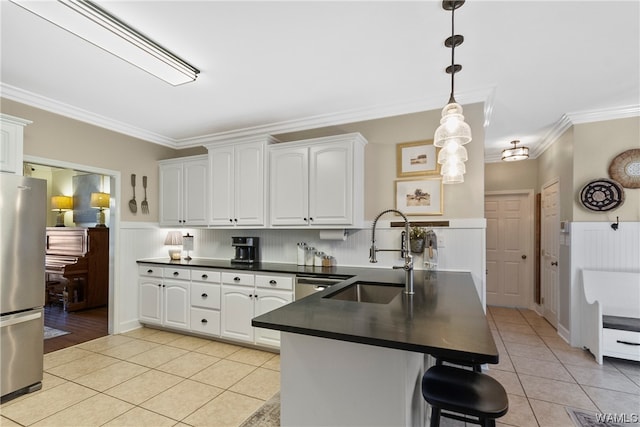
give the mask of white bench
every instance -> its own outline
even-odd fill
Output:
[[[640,273],[605,271],[582,270],[583,297],[581,303],[581,345],[590,350],[598,363],[602,364],[603,356],[608,356],[632,360],[640,361]]]

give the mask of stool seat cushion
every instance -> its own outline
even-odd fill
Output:
[[[444,365],[431,366],[425,373],[422,380],[422,393],[425,400],[435,407],[445,410],[483,418],[498,418],[506,414],[508,410],[508,399],[505,389],[498,381],[486,374]]]

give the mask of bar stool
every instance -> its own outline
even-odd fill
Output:
[[[422,380],[422,392],[424,399],[432,406],[431,427],[438,427],[440,423],[440,416],[489,427],[495,427],[495,419],[505,415],[508,410],[508,399],[505,389],[498,381],[486,374],[445,365],[436,365],[426,371]],[[469,416],[478,418],[469,418]]]

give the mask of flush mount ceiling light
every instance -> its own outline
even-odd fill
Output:
[[[517,161],[524,160],[529,158],[529,148],[521,146],[517,148],[517,144],[521,141],[515,140],[510,142],[513,144],[513,147],[502,151],[502,161]]]
[[[127,25],[92,2],[84,0],[35,1],[20,0],[10,0],[14,3],[69,32],[161,79],[175,86],[194,81],[199,73],[197,69]]]
[[[446,72],[451,75],[451,90],[449,102],[443,109],[440,125],[436,130],[434,138],[434,146],[443,147],[438,158],[438,163],[442,164],[441,172],[444,184],[464,183],[464,163],[467,159],[467,152],[463,145],[469,143],[472,139],[470,126],[464,122],[463,110],[461,105],[457,103],[454,97],[454,75],[462,69],[461,65],[455,63],[455,48],[463,43],[464,39],[463,35],[456,35],[454,29],[454,12],[464,4],[466,0],[446,0],[442,2],[443,9],[451,11],[451,36],[445,40],[444,45],[451,50],[451,65],[446,68]]]

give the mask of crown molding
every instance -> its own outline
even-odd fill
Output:
[[[577,124],[587,123],[610,120],[628,118],[640,116],[640,105],[631,105],[627,106],[598,110],[590,110],[581,112],[569,113],[567,115],[569,119],[574,125]]]
[[[176,149],[190,148],[223,141],[245,140],[252,138],[344,124],[400,115],[440,109],[445,105],[443,100],[439,97],[427,98],[406,102],[348,110],[244,128],[187,138],[175,139],[108,118],[7,84],[0,83],[0,93],[2,97],[34,107],[150,142]],[[486,102],[493,99],[494,87],[465,92],[461,92],[456,95],[462,105],[480,102]],[[492,111],[492,106],[485,105],[485,114]]]
[[[179,148],[176,140],[96,114],[59,101],[18,88],[4,83],[0,83],[0,95],[4,98],[44,110],[73,119],[130,136],[160,145],[176,149]]]

